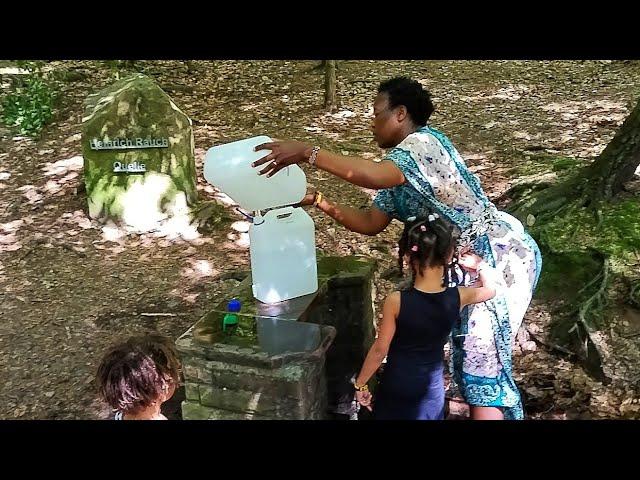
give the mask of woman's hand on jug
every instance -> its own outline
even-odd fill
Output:
[[[300,207],[313,205],[316,195],[316,190],[313,188],[308,187],[305,196],[299,204]]]
[[[259,173],[261,175],[267,174],[267,177],[271,177],[284,168],[290,165],[308,161],[312,153],[313,147],[304,143],[295,141],[275,141],[261,144],[255,147],[255,151],[264,150],[271,150],[271,153],[253,163],[251,167],[257,167],[270,162],[266,167],[262,169]]]

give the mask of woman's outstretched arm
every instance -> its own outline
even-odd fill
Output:
[[[405,178],[402,172],[392,161],[386,160],[377,162],[359,157],[344,156],[332,153],[323,149],[316,151],[314,164],[321,169],[358,186],[376,190],[395,187],[404,183]],[[256,146],[255,150],[272,150],[269,154],[253,163],[254,168],[268,163],[268,165],[260,171],[261,175],[266,174],[270,177],[289,165],[308,162],[313,152],[313,147],[300,142],[287,141],[266,143]]]
[[[374,206],[364,209],[358,209],[333,202],[322,196],[322,199],[318,202],[316,206],[339,223],[348,229],[354,232],[372,236],[377,234],[384,230],[391,223],[392,218]],[[312,205],[317,197],[315,192],[309,192],[300,205]]]

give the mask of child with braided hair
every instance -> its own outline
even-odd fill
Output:
[[[462,269],[480,278],[474,287],[451,287],[451,272],[458,233],[454,226],[434,213],[425,219],[411,219],[405,225],[405,229],[399,242],[399,261],[407,263],[413,272],[414,283],[410,289],[391,293],[384,302],[382,322],[378,329],[378,336],[371,348],[355,381],[356,401],[373,412],[374,419],[443,420],[445,407],[444,373],[444,346],[454,326],[460,322],[460,311],[468,305],[484,302],[496,295],[496,279],[494,270],[474,254],[463,254],[457,261]],[[369,392],[367,383],[386,357],[387,361],[373,403],[373,395]]]

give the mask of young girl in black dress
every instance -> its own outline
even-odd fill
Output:
[[[445,396],[443,375],[444,365],[444,347],[454,325],[460,321],[460,311],[468,305],[484,302],[495,295],[495,271],[474,254],[462,254],[457,262],[467,273],[478,277],[474,287],[450,287],[450,276],[457,235],[454,227],[434,213],[426,219],[416,219],[407,223],[399,244],[399,260],[401,270],[403,261],[407,262],[413,272],[414,283],[411,289],[391,293],[384,302],[382,322],[378,330],[378,337],[370,349],[359,374],[355,380],[356,400],[363,406],[373,411],[373,418],[378,419],[444,420]],[[380,366],[386,356],[387,362],[376,393],[375,403],[366,383]]]

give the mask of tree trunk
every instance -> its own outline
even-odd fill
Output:
[[[336,64],[335,60],[327,60],[325,64],[325,90],[324,107],[328,110],[334,111],[337,105],[336,86]]]
[[[521,220],[526,220],[529,215],[541,216],[555,215],[562,207],[572,204],[578,207],[593,205],[609,200],[621,190],[624,183],[632,179],[636,169],[640,163],[640,100],[604,150],[589,166],[585,167],[575,175],[563,182],[537,192],[517,201],[509,208],[510,212]]]
[[[639,101],[606,148],[590,166],[585,169],[585,177],[589,179],[589,183],[596,188],[597,195],[601,199],[607,199],[611,198],[622,189],[623,184],[632,178],[640,162],[640,101]]]
[[[640,100],[601,154],[589,165],[579,170],[563,181],[542,190],[523,194],[508,210],[525,224],[541,248],[543,259],[541,283],[547,296],[564,301],[564,314],[554,318],[549,334],[558,341],[575,349],[585,368],[602,380],[628,381],[627,374],[639,379],[640,350],[628,342],[627,332],[622,321],[630,307],[625,302],[635,302],[637,296],[638,268],[634,250],[640,239],[634,220],[638,218],[638,203],[632,199],[619,200],[616,195],[627,181],[631,180],[640,160]],[[594,265],[602,265],[600,272],[594,271]]]

